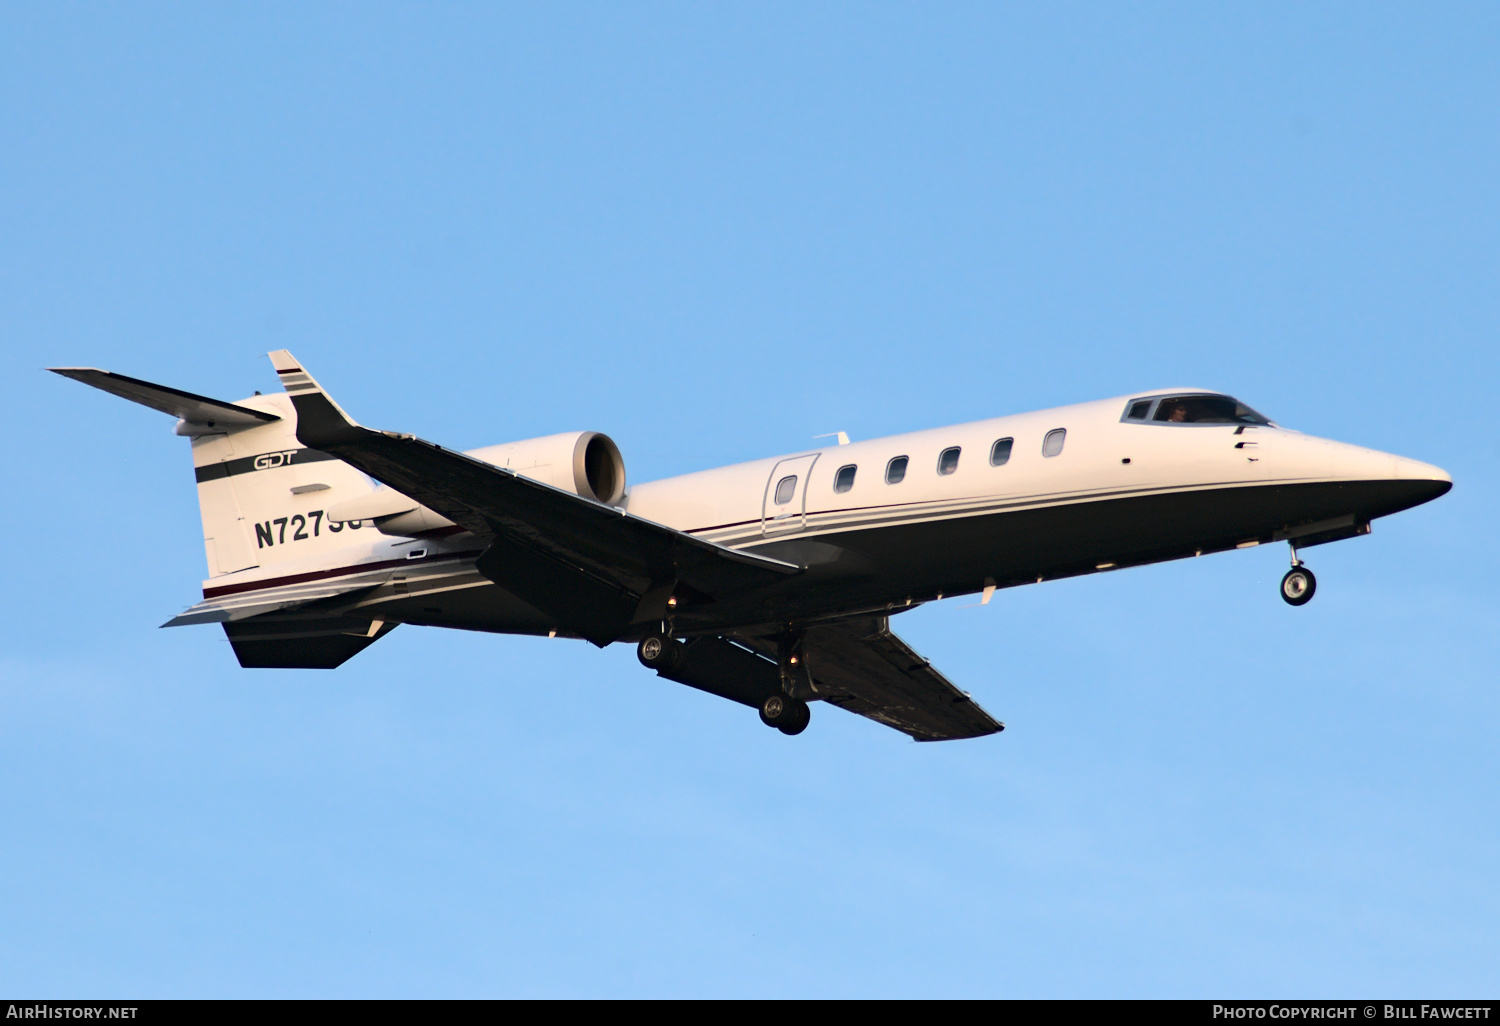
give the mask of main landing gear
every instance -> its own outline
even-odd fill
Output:
[[[654,632],[645,636],[638,645],[637,656],[642,665],[652,670],[661,671],[669,670],[677,663],[682,647],[664,633]]]
[[[1280,588],[1283,600],[1294,607],[1304,605],[1312,599],[1316,590],[1316,577],[1298,558],[1295,544],[1290,543],[1292,567],[1283,577]]]
[[[755,694],[765,694],[768,685],[774,687],[777,671],[764,661],[743,652],[742,657],[752,669],[747,672],[745,664],[714,667],[712,658],[705,667],[701,658],[696,665],[687,655],[687,646],[671,638],[665,626],[663,630],[650,632],[638,643],[637,656],[641,664],[667,678],[753,706]],[[764,698],[758,709],[762,722],[788,735],[796,735],[805,730],[810,721],[810,710],[804,698],[789,691],[787,680],[795,687],[795,678],[784,675],[781,687]],[[791,662],[794,667],[800,663],[800,658]]]
[[[810,721],[810,710],[805,702],[780,694],[772,694],[765,699],[760,708],[760,717],[766,725],[774,727],[789,736],[798,734],[805,730]]]
[[[762,721],[789,736],[798,734],[805,730],[810,720],[810,710],[806,700],[813,698],[816,694],[803,649],[801,632],[782,637],[778,644],[778,674],[780,681],[780,692],[772,694],[763,700],[760,711]]]

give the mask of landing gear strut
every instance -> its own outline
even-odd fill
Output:
[[[1312,599],[1316,590],[1316,577],[1298,558],[1295,545],[1290,543],[1292,567],[1283,577],[1280,588],[1283,600],[1294,607],[1304,605]]]
[[[780,694],[772,694],[763,701],[760,710],[761,719],[766,725],[778,728],[783,734],[794,735],[801,733],[807,726],[810,720],[810,710],[805,702]]]

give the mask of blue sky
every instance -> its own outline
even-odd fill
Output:
[[[11,568],[0,629],[0,991],[54,996],[1468,996],[1500,982],[1496,489],[1499,11],[1491,4],[4,5],[0,6],[0,342],[9,358],[12,441],[3,458]],[[1010,726],[1000,738],[927,746],[828,708],[795,740],[766,730],[751,713],[641,671],[630,648],[402,628],[338,671],[241,671],[217,629],[155,630],[194,599],[205,571],[187,449],[166,418],[42,372],[44,365],[94,365],[227,399],[277,387],[263,353],[290,347],[360,420],[462,448],[580,428],[614,436],[636,481],[803,448],[824,431],[863,438],[1181,383],[1230,391],[1287,426],[1438,463],[1457,481],[1449,497],[1376,524],[1372,536],[1309,551],[1320,591],[1302,610],[1275,597],[1286,550],[1264,549],[1012,590],[980,609],[953,599],[898,617],[894,628]]]

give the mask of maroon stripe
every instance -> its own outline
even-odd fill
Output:
[[[259,581],[203,589],[205,599],[233,594],[325,579],[405,565],[423,564],[444,560],[454,560],[475,557],[481,554],[480,550],[446,553],[412,559],[404,558],[318,571]]]
[[[685,529],[684,533],[691,535],[695,535],[703,532],[719,530],[751,524],[760,523],[759,519],[752,520],[699,528]]]
[[[944,500],[917,500],[912,502],[884,504],[878,504],[861,507],[852,507],[807,511],[800,515],[813,516],[834,513],[857,512],[868,510],[897,509],[909,506],[921,505],[933,501],[946,501]],[[756,519],[706,527],[687,529],[683,533],[694,535],[701,533],[760,523],[764,521],[764,517]]]

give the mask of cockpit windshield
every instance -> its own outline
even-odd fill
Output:
[[[1209,394],[1195,394],[1164,397],[1156,401],[1150,420],[1155,423],[1269,425],[1270,421],[1258,412],[1228,396]],[[1145,420],[1145,412],[1137,400],[1129,408],[1126,419]]]

